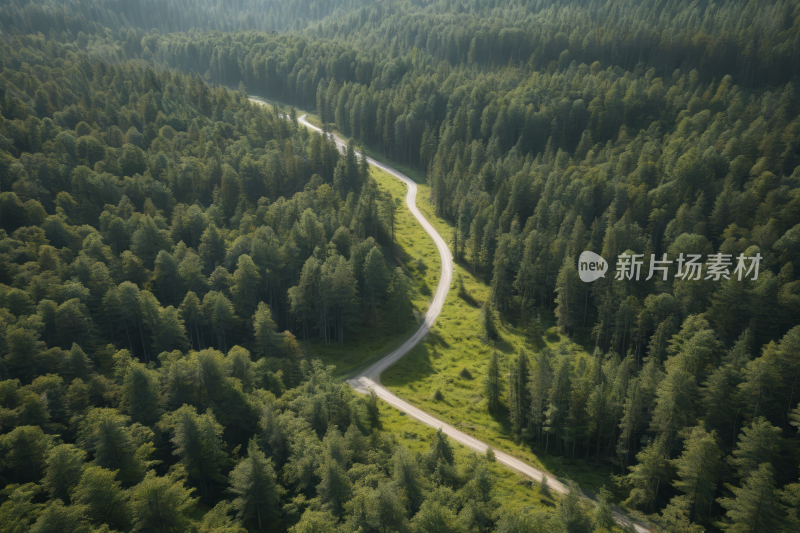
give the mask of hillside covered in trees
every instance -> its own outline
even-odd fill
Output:
[[[247,92],[315,111],[320,121],[385,158],[426,174],[435,213],[452,223],[452,256],[492,287],[481,312],[484,341],[503,345],[494,325],[501,321],[529,334],[532,351],[508,355],[506,368],[487,360],[483,408],[509,416],[512,434],[535,449],[610,465],[626,504],[666,531],[797,531],[800,500],[800,105],[800,3],[794,0],[755,2],[532,2],[456,1],[311,4],[279,2],[253,19],[249,2],[123,3],[87,1],[5,4],[0,11],[6,38],[0,65],[0,225],[0,335],[5,479],[13,485],[2,504],[32,523],[44,502],[50,451],[69,445],[72,456],[115,471],[124,488],[140,487],[153,460],[159,477],[194,487],[203,504],[245,505],[223,494],[243,460],[271,455],[283,507],[282,528],[296,524],[306,507],[355,532],[357,512],[310,481],[301,488],[271,439],[271,415],[306,417],[322,447],[356,429],[374,450],[389,450],[367,423],[338,422],[334,431],[299,404],[322,405],[315,379],[337,388],[326,371],[301,360],[298,339],[316,338],[340,344],[399,315],[397,330],[412,324],[408,277],[389,267],[380,247],[390,244],[393,200],[379,193],[362,160],[297,126],[295,110],[275,111],[250,104]],[[186,461],[173,429],[182,415],[227,442],[214,470],[199,474]],[[677,259],[692,254],[729,256],[760,257],[758,277],[679,277]],[[139,466],[105,463],[87,436],[97,417],[114,415]],[[459,517],[452,530],[538,531],[532,523],[498,523],[431,489],[422,495]],[[70,496],[50,491],[49,513],[63,512],[122,529],[134,523],[103,522]],[[586,284],[578,278],[577,257],[588,249],[610,262],[607,277]],[[44,443],[29,472],[14,454],[9,435]],[[614,279],[622,254],[644,255],[641,279]],[[650,257],[674,260],[666,276],[645,280]],[[424,509],[409,494],[401,514],[413,528],[428,530],[414,517]],[[550,349],[542,336],[550,323],[575,342]],[[428,465],[434,484],[466,491],[468,475],[445,481]],[[553,531],[604,528],[596,519],[575,526],[552,522]],[[358,478],[352,458],[339,463],[355,488]],[[195,390],[210,371],[221,384]],[[365,484],[382,497],[380,476]],[[302,431],[291,429],[289,451]]]

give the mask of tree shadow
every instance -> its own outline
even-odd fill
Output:
[[[381,383],[387,387],[401,387],[418,382],[426,377],[436,373],[432,363],[433,353],[426,345],[420,343],[400,360],[400,361],[385,371],[381,378]]]
[[[440,347],[446,349],[451,347],[451,346],[438,331],[433,330],[429,330],[423,339],[423,341],[435,347],[436,348]],[[433,354],[438,358],[439,354]]]

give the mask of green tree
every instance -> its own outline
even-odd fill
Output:
[[[516,357],[512,362],[509,377],[509,389],[508,396],[510,417],[514,430],[518,432],[527,427],[527,422],[530,410],[529,392],[527,388],[528,372],[528,360],[527,355],[524,351],[520,350]]]
[[[46,458],[46,472],[42,481],[52,498],[59,498],[69,504],[73,487],[80,481],[86,455],[84,451],[71,444],[62,444],[53,447],[48,452]]]
[[[121,482],[115,479],[118,471],[113,471],[97,466],[90,465],[84,469],[79,482],[73,493],[73,498],[75,503],[85,507],[89,516],[97,522],[111,525],[120,529],[126,529],[130,523],[129,509],[127,499],[128,493],[121,488]]]
[[[583,307],[580,301],[584,291],[581,290],[581,281],[576,266],[576,261],[574,257],[566,256],[557,277],[555,290],[558,294],[556,301],[557,306],[555,312],[557,319],[557,324],[560,331],[564,333],[571,332],[582,323],[582,311]]]
[[[277,514],[277,507],[283,490],[277,483],[271,460],[267,458],[258,446],[255,440],[251,439],[248,445],[248,457],[241,460],[230,474],[231,491],[237,496],[232,505],[238,510],[238,516],[241,520],[250,521],[255,519],[260,531],[268,524],[274,524]]]
[[[393,456],[393,481],[395,485],[404,495],[408,502],[412,512],[417,512],[419,508],[424,500],[423,488],[425,487],[424,479],[415,458],[410,454],[406,448],[398,446],[395,450]]]
[[[182,407],[166,415],[161,424],[168,428],[172,434],[171,442],[175,445],[174,454],[179,456],[190,478],[196,481],[203,496],[213,496],[213,481],[224,482],[224,478],[219,471],[226,458],[222,436],[223,428],[216,420],[213,413],[210,409],[204,414],[198,415],[194,407],[184,404]]]
[[[253,315],[260,299],[258,287],[260,286],[261,277],[256,266],[249,255],[243,254],[238,259],[238,267],[233,276],[233,285],[231,289],[234,304],[241,317],[249,317]]]
[[[775,465],[780,458],[782,445],[781,429],[773,426],[763,417],[758,417],[748,426],[743,428],[739,436],[739,441],[736,448],[732,453],[732,457],[728,457],[728,461],[735,469],[738,477],[745,478],[758,469],[764,463]]]
[[[600,529],[611,530],[616,525],[611,510],[611,501],[613,494],[603,486],[600,489],[597,494],[597,505],[594,510],[592,520],[595,530]]]
[[[721,459],[722,454],[716,441],[716,436],[714,432],[709,433],[700,425],[691,430],[690,434],[684,443],[684,453],[676,459],[671,461],[676,469],[680,479],[673,483],[674,487],[686,495],[690,504],[688,520],[692,522],[708,519],[718,478],[722,464]]]
[[[232,503],[227,501],[220,502],[204,515],[202,520],[199,526],[198,533],[247,533],[247,529],[235,520],[230,515],[235,509]]]
[[[163,249],[158,252],[155,261],[155,266],[153,274],[153,278],[158,288],[158,293],[162,302],[169,303],[173,305],[177,305],[177,299],[178,295],[180,278],[178,268],[178,264],[170,253]]]
[[[335,533],[338,529],[337,518],[328,511],[314,511],[308,508],[303,514],[299,522],[289,529],[290,533]]]
[[[88,533],[91,531],[83,507],[72,505],[65,505],[60,499],[55,499],[48,502],[42,513],[29,530],[32,533],[57,533],[66,531],[78,533]]]
[[[388,290],[390,280],[383,255],[377,247],[371,249],[367,255],[364,264],[364,290],[365,322],[370,323],[369,316],[371,320],[373,326],[377,325],[377,315],[378,309],[385,298]]]
[[[129,426],[129,419],[115,409],[107,408],[93,408],[88,414],[81,424],[78,433],[78,445],[94,455],[95,464],[104,468],[119,470],[120,479],[123,483],[132,484],[141,480],[149,463],[147,459],[153,444],[148,443],[138,444],[135,439]]]
[[[319,468],[318,475],[321,481],[317,486],[317,490],[325,507],[338,516],[343,512],[345,502],[350,498],[352,485],[344,468],[336,458],[327,454]]]
[[[145,424],[151,424],[157,420],[160,415],[159,411],[160,389],[158,374],[138,361],[134,361],[128,366],[124,376],[121,391],[120,408],[135,421]]]
[[[262,357],[266,357],[276,349],[277,343],[277,325],[273,319],[270,308],[265,302],[259,302],[255,313],[253,316],[253,325],[255,340],[255,353]]]
[[[718,524],[725,531],[739,533],[753,533],[761,531],[778,531],[784,522],[785,518],[780,506],[779,497],[774,485],[772,467],[767,463],[762,463],[744,481],[741,488],[730,485],[725,485],[733,494],[733,498],[721,498],[717,501],[727,512],[728,521]]]
[[[482,340],[483,344],[488,344],[497,337],[497,329],[495,324],[494,307],[490,299],[482,304],[480,311],[480,321]]]
[[[569,490],[565,496],[559,499],[556,510],[555,520],[560,526],[562,531],[569,533],[582,533],[591,531],[591,521],[589,511],[588,502],[581,499],[582,493],[577,483],[569,480],[568,484]]]
[[[39,503],[33,503],[32,501],[40,488],[34,483],[28,483],[23,485],[11,485],[7,487],[8,492],[8,498],[0,507],[0,530],[10,533],[27,533],[30,531],[31,523],[37,519],[41,512],[43,505]]]
[[[177,533],[186,531],[190,524],[189,513],[197,506],[197,499],[191,497],[191,489],[186,489],[182,481],[169,476],[158,477],[154,470],[149,470],[141,482],[130,490],[130,506],[135,530],[149,530],[161,533]]]
[[[384,312],[386,317],[391,317],[390,323],[392,328],[395,332],[403,332],[407,330],[412,317],[413,307],[411,300],[411,293],[412,289],[411,282],[400,267],[397,267],[393,273],[387,301],[384,307]]]
[[[414,517],[411,522],[413,530],[418,532],[433,533],[462,533],[463,527],[458,521],[456,514],[449,508],[434,500],[426,500],[422,505],[419,511]]]
[[[631,471],[626,477],[626,481],[633,487],[626,503],[646,509],[651,511],[657,497],[661,480],[666,473],[668,454],[667,439],[663,435],[658,437],[648,446],[638,453],[636,457],[638,464],[628,467]]]
[[[52,444],[52,439],[44,433],[39,426],[19,426],[0,437],[0,448],[3,452],[5,466],[12,468],[22,480],[38,480],[44,470],[46,455]]]

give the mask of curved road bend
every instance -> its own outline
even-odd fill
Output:
[[[347,381],[355,390],[366,394],[371,387],[379,398],[415,419],[435,429],[442,428],[443,432],[459,443],[481,454],[486,452],[488,445],[402,400],[380,384],[380,374],[410,351],[426,335],[441,311],[452,281],[453,265],[451,253],[445,241],[421,213],[416,205],[417,184],[404,174],[367,156],[368,163],[396,177],[405,183],[408,189],[406,196],[406,203],[409,209],[433,240],[440,254],[442,267],[440,280],[436,292],[422,323],[416,332],[401,346],[363,371],[361,375]],[[493,448],[497,461],[507,467],[540,482],[545,473],[503,452]],[[622,525],[633,525],[638,533],[649,533],[649,529],[630,521],[620,510],[613,508],[613,514],[616,521]],[[569,489],[550,475],[547,485],[553,490],[560,493],[566,493]],[[308,128],[318,132],[323,130],[307,122],[305,114],[298,118],[298,122]],[[347,143],[337,136],[331,134],[338,148],[343,151]],[[265,106],[264,102],[251,98],[254,102]]]

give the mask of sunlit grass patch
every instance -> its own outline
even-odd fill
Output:
[[[491,472],[495,480],[493,495],[497,497],[498,501],[503,502],[504,509],[510,512],[518,511],[526,507],[543,505],[552,506],[554,499],[541,496],[538,486],[535,482],[531,484],[529,478],[512,471],[497,463],[488,463]],[[407,448],[413,453],[425,453],[429,448],[431,441],[437,430],[419,422],[380,400],[381,419],[384,431],[394,436],[397,442]],[[450,439],[451,444],[454,448],[457,465],[464,464],[474,452],[466,447]]]

